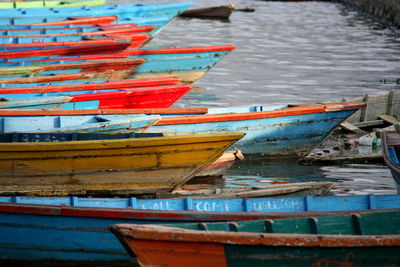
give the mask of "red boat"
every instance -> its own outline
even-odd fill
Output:
[[[41,23],[28,24],[31,25],[43,26],[58,25],[87,25],[104,24],[108,24],[114,22],[118,19],[118,16],[114,15],[110,16],[103,16],[75,17],[70,17],[66,20],[57,21]]]
[[[11,49],[26,48],[33,48],[38,47],[40,48],[47,47],[74,46],[79,45],[102,44],[110,44],[120,42],[129,42],[128,48],[139,48],[143,46],[147,43],[152,39],[151,35],[142,33],[142,34],[136,33],[138,34],[112,34],[108,36],[98,37],[83,37],[83,40],[75,41],[43,42],[39,39],[30,43],[20,43],[4,44],[0,44],[0,47],[3,47]],[[16,52],[19,53],[19,51]]]
[[[60,48],[38,49],[27,50],[17,51],[12,51],[0,52],[0,58],[5,59],[24,58],[28,57],[49,56],[57,55],[58,56],[80,56],[84,55],[105,54],[114,54],[122,52],[130,46],[131,46],[131,42],[115,42],[111,40],[105,42],[97,42],[93,43],[89,42],[84,42],[79,45],[73,45],[71,46],[65,45],[65,47]],[[125,57],[128,55],[121,55],[121,54],[117,57]]]
[[[146,32],[150,32],[157,27],[151,26],[138,26],[135,24],[128,24],[105,24],[99,25],[81,26],[81,25],[74,27],[44,28],[34,28],[26,29],[22,28],[10,29],[6,28],[2,29],[0,25],[0,31],[4,32],[0,36],[4,38],[26,37],[55,36],[83,35],[95,35],[120,34],[131,33]]]
[[[135,24],[95,24],[91,25],[76,25],[72,27],[70,26],[66,27],[64,26],[56,27],[52,26],[50,27],[45,25],[42,27],[29,27],[29,26],[17,28],[3,28],[2,29],[0,25],[0,31],[9,32],[2,35],[7,35],[13,33],[17,34],[20,32],[27,32],[27,33],[36,31],[37,32],[49,31],[51,32],[58,33],[58,31],[69,31],[74,32],[74,31],[82,33],[85,31],[89,34],[91,32],[89,30],[98,31],[102,30],[121,29],[132,27],[138,28],[147,27],[154,27],[152,26],[138,26]],[[45,33],[39,33],[42,34],[47,34]],[[48,33],[51,34],[53,33]]]
[[[174,104],[178,99],[191,89],[190,85],[180,84],[182,85],[171,85],[147,87],[143,87],[126,90],[122,90],[107,92],[89,91],[89,93],[80,94],[76,94],[77,92],[54,94],[49,95],[49,97],[54,96],[65,95],[71,97],[68,103],[62,109],[120,109],[163,108],[167,108]],[[25,94],[21,94],[12,95],[4,94],[3,97],[11,100],[15,97],[21,99]],[[48,96],[37,96],[38,99]]]
[[[138,88],[131,90],[125,90],[113,92],[109,92],[93,93],[77,95],[69,95],[73,97],[70,102],[89,102],[87,107],[85,103],[82,103],[86,106],[83,108],[93,108],[89,103],[97,99],[99,109],[128,109],[151,108],[167,108],[174,104],[182,96],[191,89],[191,85],[170,85],[155,87],[150,87]],[[77,103],[73,108],[82,108]]]
[[[16,74],[24,74],[39,77],[42,75],[47,75],[55,70],[57,73],[66,72],[74,69],[81,71],[78,73],[105,73],[110,75],[110,80],[118,80],[126,78],[142,64],[147,60],[142,58],[130,59],[123,58],[125,59],[115,59],[93,60],[76,63],[70,63],[52,64],[32,66],[27,67],[23,66],[0,68],[1,71],[5,71],[6,73],[11,75]],[[33,76],[28,78],[0,79],[0,83],[19,83],[32,80]]]
[[[0,94],[16,94],[39,93],[65,92],[78,91],[105,90],[115,90],[130,89],[140,87],[150,87],[166,85],[175,85],[179,83],[181,79],[175,78],[170,78],[160,78],[138,79],[131,79],[116,81],[82,84],[55,85],[39,86],[33,86],[5,88],[0,88]]]

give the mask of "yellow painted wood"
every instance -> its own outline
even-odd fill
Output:
[[[161,190],[166,191],[171,190],[185,183],[209,164],[222,155],[225,150],[245,134],[239,133],[215,133],[211,134],[202,134],[145,138],[108,140],[55,142],[19,143],[0,143],[0,184],[3,190],[5,185],[18,191],[28,186],[32,191],[49,186],[55,190],[59,187],[79,190],[100,190],[128,188],[141,193],[153,193]]]
[[[172,72],[174,73],[157,73],[153,74],[137,73],[133,73],[128,77],[131,79],[153,78],[158,77],[177,77],[181,79],[181,83],[184,83],[189,84],[194,82],[202,77],[205,73],[206,72],[203,71],[199,72],[186,72],[178,73]]]

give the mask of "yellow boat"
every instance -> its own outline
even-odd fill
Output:
[[[241,133],[212,133],[162,137],[130,138],[107,140],[70,141],[58,142],[31,142],[39,140],[27,140],[30,142],[0,142],[0,194],[37,195],[68,195],[107,194],[119,195],[124,194],[144,194],[170,191],[185,183],[209,164],[222,155],[225,150],[245,135]]]

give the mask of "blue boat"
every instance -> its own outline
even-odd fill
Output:
[[[31,24],[37,24],[46,23],[57,22],[61,20],[68,20],[68,17],[60,18],[34,17],[24,17],[6,18],[2,18],[0,15],[0,29],[21,29],[28,28],[26,29],[42,28],[45,26],[41,25],[28,25]],[[156,27],[156,29],[152,31],[152,34],[156,34],[170,21],[175,17],[172,15],[163,15],[165,16],[141,17],[122,17],[117,20],[112,24],[123,24],[130,23],[135,24],[139,26],[147,26],[151,25]],[[45,27],[60,28],[60,26],[56,25],[50,25]],[[74,26],[89,26],[87,25],[79,25],[75,24]]]
[[[57,7],[47,8],[34,8],[36,9],[29,8],[9,9],[5,9],[0,16],[1,18],[24,17],[33,17],[37,16],[42,17],[66,17],[66,15],[70,17],[84,16],[100,16],[117,15],[120,17],[126,16],[131,17],[142,17],[161,16],[167,14],[175,14],[175,16],[181,13],[194,4],[188,1],[184,2],[161,3],[153,4],[131,4],[109,5],[93,6],[71,7],[55,8]]]
[[[30,87],[37,86],[60,85],[69,85],[80,84],[99,83],[103,83],[108,81],[110,77],[104,76],[106,77],[93,77],[93,75],[82,73],[83,74],[77,73],[72,77],[67,77],[69,74],[53,75],[55,76],[49,75],[37,76],[33,78],[44,78],[48,77],[50,79],[45,81],[39,82],[32,82],[27,74],[27,77],[16,78],[4,79],[0,79],[0,95],[1,93],[1,88],[11,88]],[[56,77],[60,77],[70,78],[68,79],[62,79],[58,80],[52,78]],[[11,80],[15,80],[16,83],[12,83]]]
[[[107,198],[53,197],[0,197],[0,234],[2,238],[0,245],[0,258],[2,263],[16,263],[28,260],[31,264],[36,263],[51,263],[55,264],[70,263],[85,263],[91,265],[133,264],[129,261],[129,256],[118,241],[107,229],[108,225],[118,223],[148,224],[153,223],[162,224],[184,222],[250,220],[260,220],[271,219],[359,213],[367,213],[379,210],[400,209],[400,195],[366,195],[364,196],[346,196],[287,198],[229,199],[154,199],[144,200],[133,198]]]
[[[4,133],[25,132],[36,132],[40,133],[47,132],[70,133],[76,132],[85,133],[109,133],[132,132],[139,132],[157,122],[161,118],[158,116],[147,116],[139,114],[135,116],[130,116],[124,119],[119,116],[117,119],[105,118],[101,115],[73,116],[47,116],[43,118],[33,117],[10,117],[6,118],[4,117],[0,119],[1,123],[0,131]]]
[[[73,97],[65,96],[56,96],[54,97],[43,98],[29,99],[14,99],[14,100],[6,98],[1,98],[0,101],[0,109],[53,109],[60,108],[66,105],[72,98]]]

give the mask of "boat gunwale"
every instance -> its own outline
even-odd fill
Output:
[[[10,153],[15,152],[15,153],[27,151],[34,151],[36,152],[49,151],[53,152],[58,151],[66,151],[93,150],[106,150],[120,148],[131,149],[145,147],[149,147],[177,145],[186,145],[198,143],[206,143],[230,141],[237,140],[243,137],[246,134],[238,132],[222,132],[221,133],[182,135],[157,137],[135,138],[113,139],[89,140],[68,141],[58,142],[23,142],[19,143],[5,142],[0,142],[0,153],[8,152]],[[8,157],[1,157],[5,160]],[[60,157],[64,157],[61,154]]]
[[[360,214],[365,214],[382,211],[399,211],[395,208],[381,209],[349,210],[335,211],[310,211],[288,212],[233,212],[182,210],[165,210],[143,209],[136,209],[131,207],[123,208],[90,207],[80,206],[72,206],[61,204],[58,205],[44,204],[18,203],[0,202],[0,212],[36,215],[70,216],[81,217],[116,218],[132,219],[155,220],[194,220],[202,222],[206,220],[212,221],[217,220],[229,221],[236,220],[253,220],[272,219],[302,217],[342,215],[347,215],[355,213]]]
[[[115,224],[108,227],[110,231],[117,235],[121,241],[126,244],[125,236],[137,240],[143,240],[181,242],[212,243],[216,243],[228,245],[252,245],[265,246],[316,247],[357,247],[376,246],[374,247],[400,246],[400,235],[338,235],[316,234],[300,234],[266,233],[236,232],[192,230],[170,227],[162,225],[140,225],[134,224],[133,228],[130,224]]]

